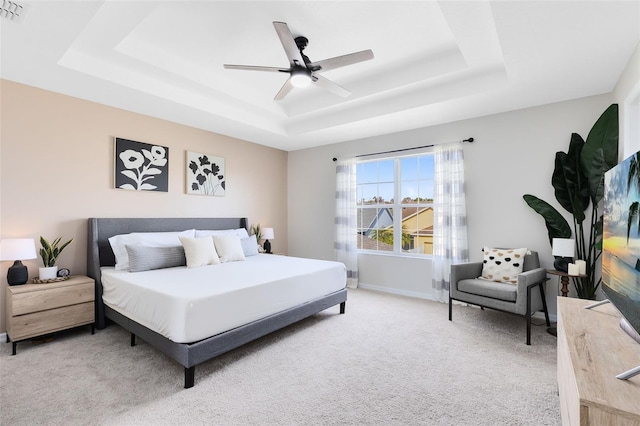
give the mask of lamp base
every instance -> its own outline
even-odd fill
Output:
[[[27,267],[22,264],[20,260],[15,260],[14,264],[8,268],[7,279],[8,284],[12,286],[15,285],[20,285],[25,284],[28,280],[28,272]]]
[[[572,262],[572,258],[568,257],[556,257],[554,263],[554,268],[558,271],[568,273],[568,264]]]
[[[269,240],[265,240],[263,247],[265,251],[265,253],[270,254],[271,254],[271,242],[270,244]]]

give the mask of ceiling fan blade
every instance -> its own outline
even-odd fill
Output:
[[[253,71],[257,71],[280,72],[288,72],[288,69],[284,69],[276,67],[257,66],[239,65],[235,65],[223,64],[224,68],[227,69],[246,70]]]
[[[335,83],[319,75],[314,74],[313,79],[314,83],[339,96],[345,98],[349,96],[352,93]]]
[[[306,67],[305,63],[290,31],[287,24],[283,22],[277,22],[276,20],[273,24],[284,49],[291,66],[297,66]]]
[[[274,100],[282,100],[293,88],[294,87],[292,83],[290,77],[281,88],[274,98]]]
[[[322,71],[326,71],[349,65],[361,62],[368,60],[373,59],[374,55],[372,50],[365,50],[363,51],[357,52],[336,57],[323,60],[309,64],[310,69],[311,68],[318,66],[320,66]]]

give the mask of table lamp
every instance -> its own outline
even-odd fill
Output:
[[[562,272],[568,272],[568,264],[571,263],[575,254],[575,240],[573,239],[553,238],[552,243],[552,254],[555,258],[554,265],[555,269]]]
[[[265,241],[263,245],[263,247],[266,253],[270,254],[271,252],[271,244],[269,241],[270,239],[274,239],[274,229],[272,228],[263,228],[262,231],[262,237]]]
[[[7,281],[9,285],[18,285],[25,284],[28,279],[28,272],[27,267],[22,264],[21,260],[34,259],[37,257],[35,247],[34,239],[4,239],[0,241],[0,260],[5,261],[14,260],[14,264],[8,268]]]

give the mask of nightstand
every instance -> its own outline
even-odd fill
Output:
[[[7,286],[6,297],[7,333],[7,340],[13,343],[12,355],[15,355],[17,342],[55,332],[85,325],[91,325],[91,333],[94,333],[95,312],[94,303],[95,296],[94,289],[94,280],[85,276],[73,276],[66,280],[52,283],[40,284],[28,284],[12,286]]]

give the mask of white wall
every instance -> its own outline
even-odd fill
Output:
[[[614,96],[615,102],[619,104],[620,126],[620,138],[621,146],[619,158],[621,160],[625,159],[640,149],[640,43],[639,43],[619,79],[614,90]]]
[[[543,267],[551,269],[553,260],[543,219],[526,205],[521,195],[528,193],[538,196],[565,213],[555,199],[550,181],[554,166],[555,151],[567,151],[571,133],[576,132],[586,137],[593,124],[604,110],[613,102],[613,96],[609,94],[548,105],[398,133],[309,149],[290,152],[288,158],[289,254],[297,256],[334,259],[333,244],[334,184],[335,166],[331,157],[347,157],[367,153],[463,139],[474,136],[474,144],[464,143],[470,257],[477,262],[482,259],[481,246],[526,247],[540,252]],[[426,259],[408,259],[385,255],[359,255],[360,283],[388,291],[428,298],[431,292],[431,261]],[[558,290],[556,280],[551,280],[548,286],[550,312],[555,315],[555,296]],[[569,222],[572,218],[567,212],[565,216]]]

